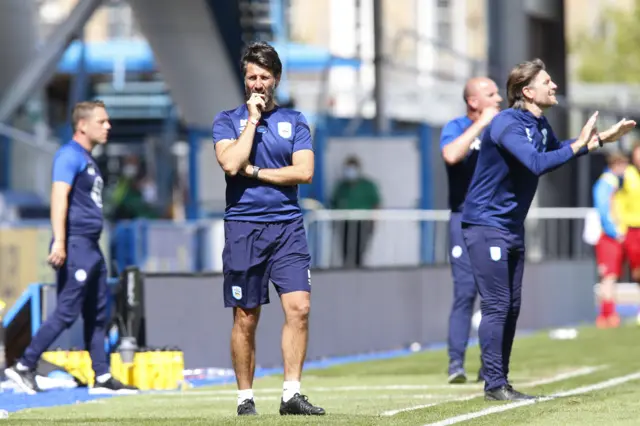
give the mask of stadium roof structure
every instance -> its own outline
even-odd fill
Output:
[[[84,52],[86,71],[92,74],[99,74],[112,73],[118,67],[128,72],[152,72],[157,71],[155,57],[150,45],[145,40],[111,40],[102,42],[89,42],[84,45],[86,49]],[[284,44],[272,43],[278,51],[289,72],[321,72],[331,62],[331,66],[341,66],[358,67],[361,62],[355,59],[335,58],[326,48],[296,43],[288,43]],[[83,42],[74,40],[67,48],[57,67],[58,73],[69,74],[74,74],[79,70],[83,54]]]

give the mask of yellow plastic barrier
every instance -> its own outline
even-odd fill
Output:
[[[112,376],[124,384],[136,386],[141,390],[171,390],[182,389],[184,384],[184,353],[177,348],[153,349],[152,350],[144,349],[135,352],[133,363],[123,363],[120,354],[115,352],[110,355],[110,367]],[[43,353],[43,359],[64,369],[82,383],[93,386],[95,379],[95,374],[92,368],[91,360],[88,352],[75,350],[71,351],[57,350]]]

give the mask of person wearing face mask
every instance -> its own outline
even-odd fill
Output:
[[[159,216],[152,206],[152,199],[153,193],[149,194],[145,187],[144,181],[140,179],[140,169],[138,159],[132,156],[124,158],[124,163],[121,170],[123,175],[119,178],[111,196],[111,203],[113,210],[111,215],[113,220],[123,220],[139,218],[156,218]]]
[[[358,210],[368,210],[380,208],[380,198],[377,186],[373,181],[362,175],[360,161],[356,156],[348,157],[344,164],[342,179],[337,184],[332,198],[331,205],[333,209]],[[350,220],[338,224],[338,230],[342,236],[342,251],[344,267],[360,267],[363,262],[363,256],[373,233],[373,221]]]
[[[138,167],[136,164],[132,163],[128,163],[123,166],[122,173],[123,176],[128,179],[131,180],[135,179],[138,173]]]

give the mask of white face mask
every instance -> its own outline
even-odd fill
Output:
[[[145,202],[150,203],[155,203],[157,200],[157,190],[156,185],[150,182],[146,184],[145,184],[142,189],[142,195]]]
[[[344,170],[344,177],[348,180],[354,180],[358,178],[359,176],[359,171],[358,167],[354,166],[346,166]]]
[[[133,178],[137,175],[138,171],[138,169],[136,165],[130,164],[126,164],[123,168],[122,172],[125,177],[129,178]]]

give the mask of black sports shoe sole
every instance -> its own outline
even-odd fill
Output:
[[[291,413],[283,411],[280,411],[280,415],[283,416],[322,416],[326,414],[325,412],[319,413]]]
[[[121,389],[117,390],[111,389],[104,387],[93,387],[88,390],[88,394],[95,395],[132,395],[139,394],[141,390],[125,389]]]
[[[531,396],[514,396],[511,398],[503,399],[493,396],[493,394],[485,394],[485,401],[512,401],[510,402],[518,401],[533,400],[538,398]]]
[[[448,378],[448,383],[451,384],[463,384],[467,382],[467,378],[465,374],[466,373],[460,372],[452,374]]]

